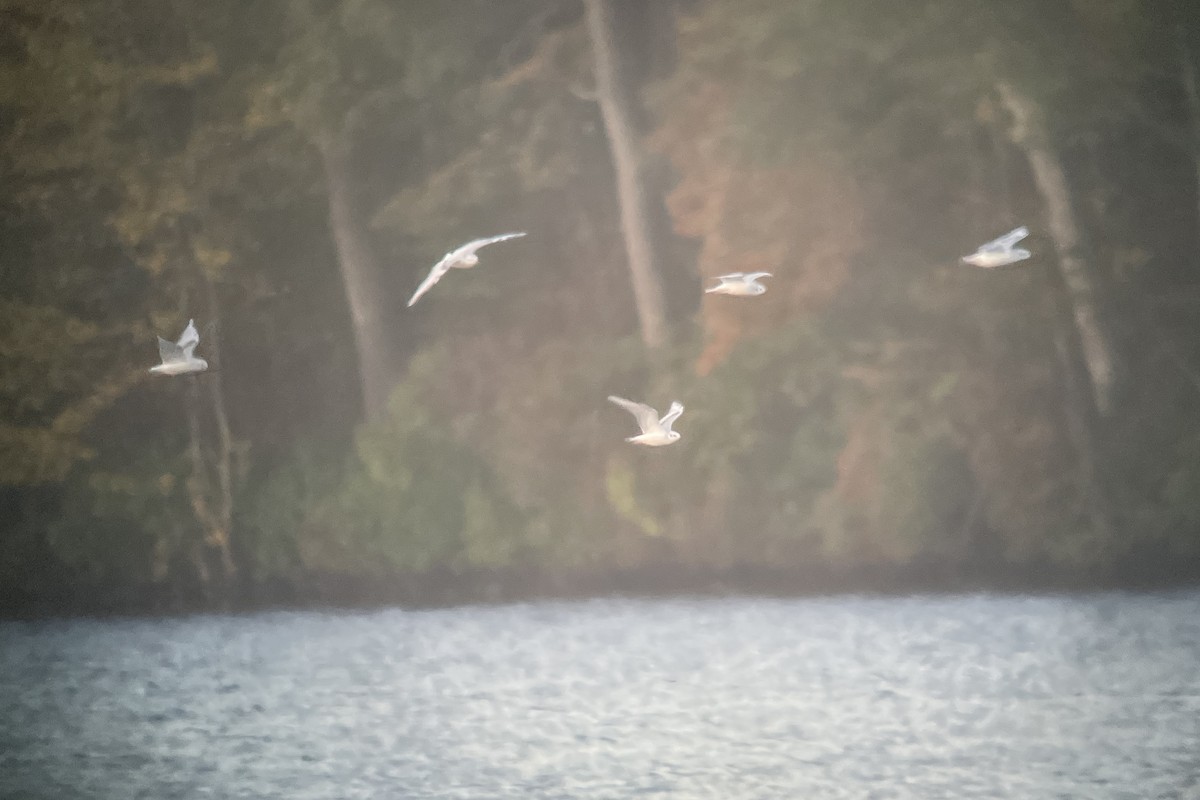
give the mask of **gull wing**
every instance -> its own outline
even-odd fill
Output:
[[[752,283],[763,277],[772,277],[772,274],[768,272],[756,272],[752,273],[749,273],[742,276],[743,281],[747,283]]]
[[[450,254],[451,261],[456,261],[461,260],[474,253],[483,247],[491,244],[525,236],[526,232],[513,232],[474,240],[461,246]]]
[[[433,267],[428,275],[418,287],[407,303],[407,307],[412,307],[418,300],[425,293],[437,283],[449,270],[455,255],[456,254],[452,253],[447,255]]]
[[[674,421],[684,412],[684,406],[677,401],[673,401],[667,414],[663,416],[659,423],[664,431],[671,432]]]
[[[181,352],[183,360],[191,360],[195,349],[198,345],[200,339],[193,320],[189,320],[188,326],[187,326],[176,344]]]
[[[445,275],[448,270],[471,255],[484,246],[494,243],[524,236],[526,232],[515,232],[474,240],[449,253],[431,269],[430,273],[418,287],[406,305],[410,307]]]
[[[611,402],[623,408],[635,417],[643,433],[649,433],[658,429],[659,425],[658,416],[655,409],[645,404],[632,401],[616,396],[609,395],[607,399]]]
[[[171,363],[185,360],[184,350],[177,344],[164,339],[161,336],[157,338],[160,358],[163,364]]]
[[[194,324],[194,320],[190,319],[188,324],[179,338],[176,343],[178,347],[186,349],[190,345],[193,349],[199,342],[199,334]]]
[[[716,285],[705,289],[705,293],[711,293],[716,291],[725,286],[740,282],[743,278],[743,273],[733,273],[723,276],[715,276],[710,280],[716,280],[720,282]]]
[[[1001,236],[996,239],[981,246],[979,251],[1002,251],[1011,249],[1015,244],[1028,236],[1029,232],[1027,227],[1021,226]]]

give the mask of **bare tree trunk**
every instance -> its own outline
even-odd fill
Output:
[[[1185,29],[1180,25],[1176,30],[1177,44],[1180,60],[1181,80],[1188,112],[1192,143],[1192,152],[1193,164],[1196,175],[1197,209],[1197,221],[1200,225],[1200,89],[1197,85],[1195,66],[1187,43]]]
[[[588,30],[593,50],[596,93],[612,154],[616,174],[619,211],[635,302],[644,343],[652,349],[665,344],[667,333],[665,306],[658,270],[658,261],[650,228],[639,152],[627,87],[622,80],[614,32],[611,0],[584,0]]]
[[[1046,295],[1053,302],[1054,344],[1063,377],[1064,409],[1069,437],[1075,450],[1083,501],[1092,531],[1101,541],[1111,541],[1114,515],[1100,466],[1096,434],[1096,417],[1110,408],[1114,362],[1095,307],[1095,292],[1079,251],[1082,245],[1063,166],[1050,148],[1048,137],[1036,115],[1032,103],[1005,82],[997,85],[999,96],[1012,118],[1011,139],[1028,159],[1033,176],[1047,209],[1050,230],[1059,258],[1058,290]]]
[[[1069,436],[1076,452],[1084,504],[1092,532],[1101,542],[1113,542],[1113,507],[1102,476],[1099,471],[1099,457],[1096,451],[1096,441],[1093,431],[1093,422],[1087,412],[1087,390],[1084,369],[1072,355],[1070,344],[1072,331],[1061,315],[1057,315],[1054,341],[1064,380],[1063,386],[1066,397],[1064,408]]]
[[[203,349],[213,369],[199,377],[193,375],[187,379],[188,389],[184,404],[189,436],[188,453],[192,469],[185,484],[194,515],[203,533],[203,539],[188,545],[188,555],[195,568],[206,598],[212,601],[214,589],[219,589],[221,601],[229,600],[230,583],[237,570],[232,550],[234,499],[234,459],[237,455],[226,409],[221,379],[221,360],[219,328],[214,326],[213,335],[204,339]],[[201,416],[203,404],[200,388],[201,380],[207,382],[207,398],[216,424],[217,446],[215,452],[206,451]],[[201,273],[207,308],[207,317],[215,323],[220,317],[216,292],[210,277]],[[221,585],[214,588],[212,571],[209,566],[207,548],[215,549],[219,558]],[[213,478],[214,471],[216,476],[215,488]]]
[[[191,438],[189,449],[193,471],[186,483],[194,514],[204,530],[204,544],[217,550],[221,563],[223,581],[230,579],[237,570],[232,555],[229,526],[224,519],[224,508],[219,506],[214,510],[211,498],[213,493],[199,437],[199,394],[193,381],[188,409]],[[198,555],[193,559],[199,564],[207,564],[202,555]],[[206,568],[200,576],[207,584],[208,576]]]
[[[213,372],[205,376],[209,391],[209,397],[217,429],[217,450],[215,460],[215,470],[217,475],[216,522],[209,535],[209,543],[218,548],[226,578],[231,577],[236,570],[232,554],[231,542],[233,525],[233,460],[236,454],[225,404],[221,374],[220,337],[215,327],[209,339],[208,352],[216,368]],[[219,319],[218,306],[215,291],[211,280],[204,278],[210,315],[213,320]]]
[[[212,598],[211,576],[205,552],[204,545],[215,547],[220,555],[225,578],[231,576],[233,564],[229,546],[228,530],[222,526],[219,513],[214,511],[211,500],[212,487],[204,452],[200,419],[201,402],[197,377],[188,377],[188,394],[185,404],[189,433],[189,444],[188,451],[193,471],[185,482],[194,515],[204,534],[203,542],[197,542],[189,548],[190,556],[207,598]]]
[[[344,142],[331,135],[324,137],[318,142],[327,183],[330,225],[337,252],[338,264],[351,316],[358,362],[364,411],[368,419],[375,418],[384,410],[393,382],[393,362],[385,324],[384,295],[380,269],[356,215],[349,179],[348,155]]]
[[[1111,410],[1114,381],[1114,358],[1110,344],[1100,323],[1094,286],[1081,253],[1082,242],[1064,170],[1060,160],[1050,147],[1049,140],[1032,103],[1008,84],[1000,82],[997,86],[1000,99],[1012,117],[1011,138],[1028,159],[1035,182],[1046,206],[1050,233],[1054,241],[1061,273],[1091,386],[1091,400],[1097,412],[1103,416]]]

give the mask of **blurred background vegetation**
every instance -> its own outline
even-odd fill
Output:
[[[1200,7],[1189,0],[693,0],[207,0],[0,0],[0,603],[5,609],[235,607],[250,603],[498,597],[525,592],[773,581],[789,590],[955,585],[1167,583],[1200,579]],[[609,392],[686,409],[677,446],[647,451],[625,444],[633,420],[603,400]],[[480,268],[452,274],[411,310],[403,302],[440,254],[468,239],[515,229],[530,236],[483,251]],[[194,316],[212,371],[196,378],[154,379],[155,335],[171,338]],[[1019,223],[1030,226],[1033,260],[1007,270],[974,270],[957,259]],[[772,271],[768,294],[751,300],[703,295],[713,274]]]

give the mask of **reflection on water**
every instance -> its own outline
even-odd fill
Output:
[[[619,798],[650,794],[673,798],[1109,798],[1200,797],[1200,594],[1145,596],[1113,594],[1063,598],[941,597],[932,598],[626,600],[344,614],[289,613],[161,620],[0,624],[0,796],[21,798]]]

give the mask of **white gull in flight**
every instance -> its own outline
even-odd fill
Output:
[[[705,293],[713,293],[737,296],[754,296],[759,295],[767,291],[767,287],[757,282],[760,278],[771,277],[771,273],[765,272],[743,273],[739,272],[717,277],[716,280],[721,282],[717,285],[705,290]]]
[[[1029,250],[1014,246],[1030,234],[1027,227],[1021,226],[979,247],[975,253],[962,258],[963,262],[980,267],[991,268],[1009,265],[1029,258],[1031,254]]]
[[[660,420],[656,410],[648,405],[632,401],[616,396],[609,396],[608,400],[630,412],[636,419],[642,431],[638,436],[626,437],[626,441],[647,446],[665,446],[678,440],[681,434],[672,430],[672,425],[684,410],[684,406],[677,401],[672,403],[668,412]]]
[[[463,245],[457,249],[448,253],[433,267],[428,275],[418,287],[406,305],[410,308],[452,268],[469,268],[474,266],[480,261],[476,253],[481,248],[487,245],[519,237],[526,236],[525,232],[514,232],[475,240]]]
[[[178,341],[173,343],[158,336],[159,352],[162,364],[152,367],[149,371],[156,374],[175,375],[205,371],[209,367],[206,360],[195,357],[193,353],[199,342],[199,335],[192,319],[188,324]]]

